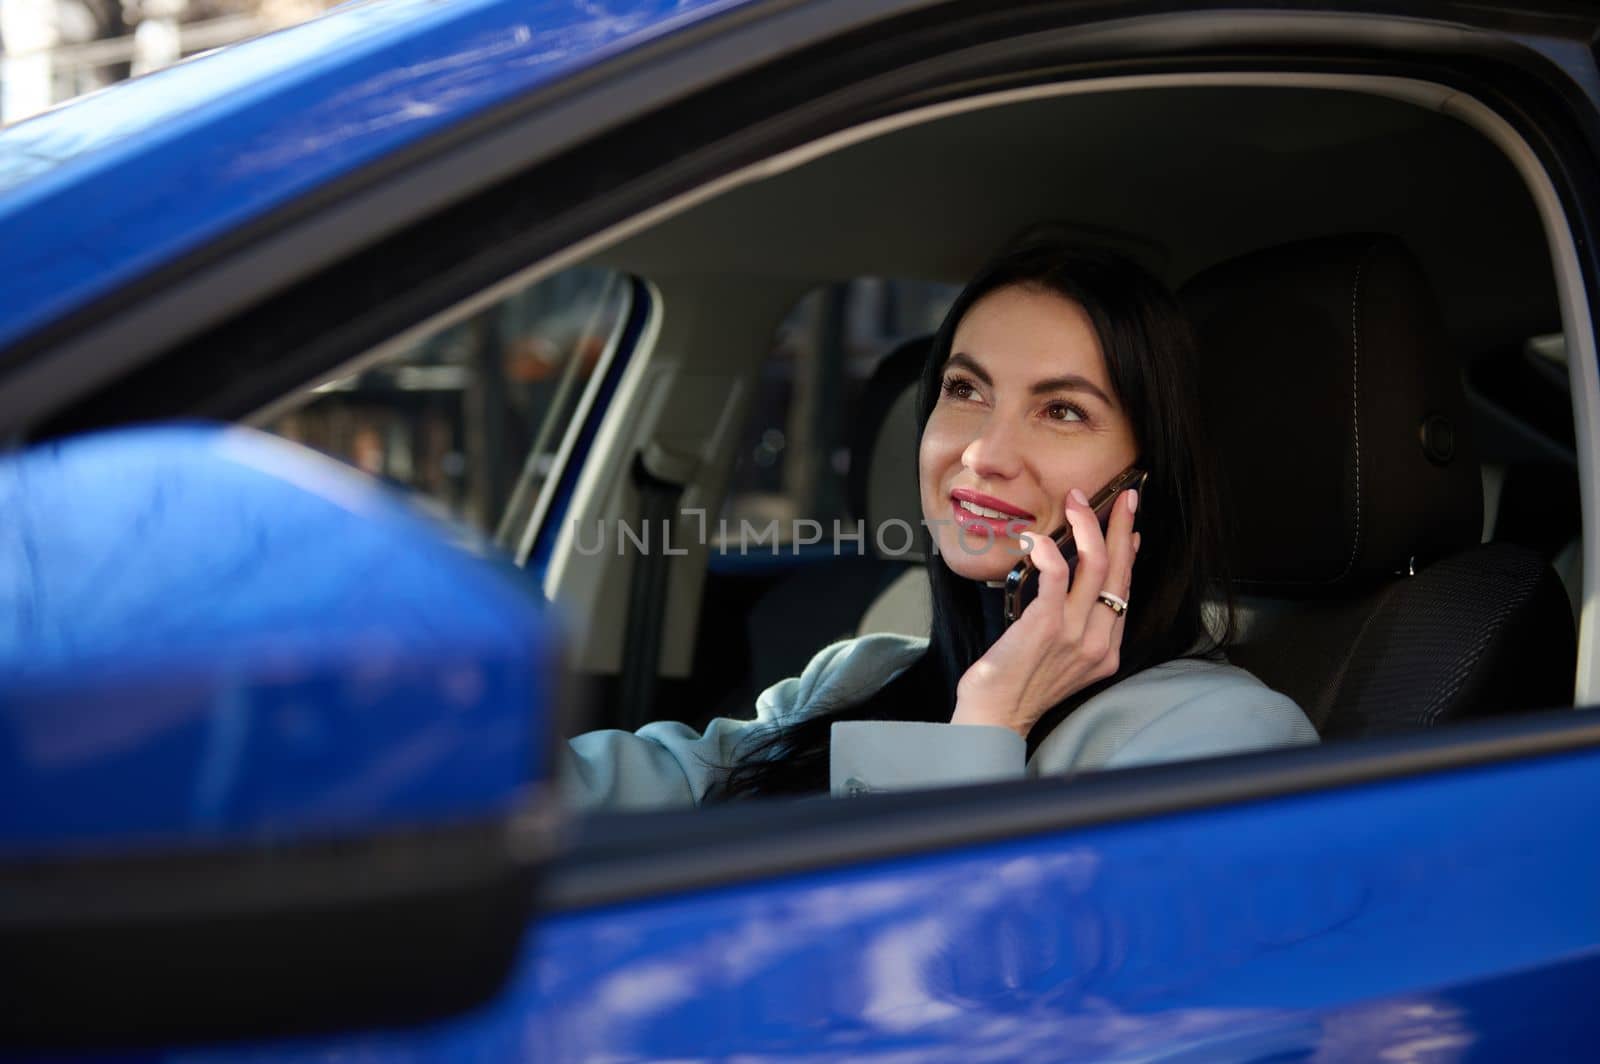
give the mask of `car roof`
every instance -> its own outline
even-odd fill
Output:
[[[279,208],[484,111],[708,17],[753,0],[636,0],[624,5],[565,0],[370,0],[342,6],[312,21],[205,55],[80,99],[0,132],[0,276],[8,277],[8,297],[0,302],[0,349],[240,226],[265,219]]]

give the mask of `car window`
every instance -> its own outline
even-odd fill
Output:
[[[765,363],[736,454],[734,471],[722,513],[727,529],[739,529],[741,520],[759,528],[776,519],[781,543],[793,537],[796,521],[809,520],[831,528],[831,522],[865,516],[850,513],[845,489],[852,462],[854,411],[876,366],[900,341],[934,333],[960,288],[954,284],[867,276],[822,287],[807,293],[782,320]]]
[[[611,347],[629,308],[631,287],[624,275],[597,267],[566,270],[519,290],[470,317],[433,332],[374,365],[323,384],[305,394],[301,405],[264,426],[271,432],[312,447],[416,494],[429,508],[509,543],[520,533],[553,469],[564,433],[579,406],[584,388]]]

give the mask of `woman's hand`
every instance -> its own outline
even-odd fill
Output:
[[[1021,615],[960,679],[952,723],[1004,726],[1025,737],[1045,711],[1073,693],[1117,672],[1125,619],[1097,598],[1103,590],[1128,599],[1138,538],[1133,528],[1138,492],[1128,489],[1117,499],[1105,534],[1082,492],[1074,488],[1065,510],[1079,552],[1075,579],[1051,537],[1033,534],[1029,556],[1038,570],[1038,594]]]

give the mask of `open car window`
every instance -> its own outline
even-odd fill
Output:
[[[615,391],[570,493],[570,528],[601,529],[603,548],[564,530],[552,549],[544,586],[572,625],[574,669],[594,686],[592,728],[672,721],[698,731],[719,718],[747,719],[770,684],[801,675],[819,649],[860,632],[879,595],[915,582],[917,559],[879,567],[876,527],[845,551],[808,550],[799,527],[871,518],[850,495],[862,462],[854,442],[870,418],[852,403],[890,346],[929,331],[958,284],[1015,226],[1068,212],[1082,240],[1133,256],[1175,291],[1234,258],[1310,237],[1391,239],[1413,250],[1440,303],[1445,331],[1427,356],[1472,383],[1471,408],[1451,424],[1403,427],[1441,466],[1451,463],[1456,425],[1479,444],[1456,468],[1481,463],[1486,505],[1471,521],[1489,545],[1518,545],[1548,567],[1580,537],[1570,396],[1521,395],[1521,372],[1548,386],[1549,357],[1530,362],[1523,345],[1564,325],[1537,212],[1512,165],[1460,121],[1382,94],[1239,85],[1059,95],[946,112],[784,166],[601,241],[580,270],[559,275],[314,392],[274,427],[423,493],[440,507],[515,546],[535,513],[580,392],[596,379],[586,345],[604,352],[631,298],[617,278],[640,278],[661,311]],[[1380,437],[1333,421],[1387,387],[1381,371],[1397,331],[1373,327],[1324,368],[1337,408],[1299,402],[1301,425],[1330,425],[1322,451],[1356,455],[1354,474],[1321,473],[1328,498],[1354,484],[1356,510],[1323,513],[1318,529],[1365,529],[1352,545],[1306,552],[1355,560],[1397,510],[1362,455],[1383,465]],[[1281,693],[1341,652],[1338,639],[1379,630],[1354,612],[1330,623],[1307,597],[1253,601],[1233,662]],[[979,163],[933,165],[980,133],[1015,162],[1015,201],[992,201],[997,215],[938,226],[933,203],[973,196]],[[1196,215],[1153,207],[1180,202],[1174,182],[1231,204],[1256,203],[1226,240]],[[1242,151],[1203,156],[1181,180],[1157,164],[1165,153],[1223,133]],[[1448,194],[1422,200],[1385,181],[1346,179],[1398,168],[1439,177]],[[1496,712],[1571,703],[1571,665],[1539,671],[1567,685],[1565,694],[1497,695]],[[760,565],[730,566],[721,528],[746,520],[779,535],[735,553]],[[1256,184],[1314,189],[1316,207],[1253,199],[1240,180],[1245,159]],[[1252,643],[1263,631],[1306,625],[1305,661]],[[557,342],[546,389],[530,387],[542,332],[591,338]],[[1495,239],[1467,239],[1453,221],[1500,204]],[[1097,146],[1069,166],[1039,133],[1046,128]],[[1291,694],[1320,730],[1337,712],[1319,690]],[[1364,591],[1408,569],[1408,555],[1359,572]],[[1244,357],[1214,336],[1205,343],[1217,371]],[[1557,565],[1569,617],[1583,573]],[[1427,637],[1431,620],[1404,623],[1393,640]],[[454,401],[404,397],[431,387],[456,389]],[[1246,514],[1238,526],[1251,535],[1271,523]],[[559,294],[557,282],[591,292],[588,302]],[[1256,398],[1248,373],[1234,382],[1236,395]],[[555,305],[591,324],[567,330]],[[1303,455],[1309,448],[1289,444],[1255,451]],[[1219,435],[1238,418],[1207,413]],[[1304,352],[1300,335],[1269,350]],[[1345,355],[1367,349],[1372,367]],[[1337,292],[1342,325],[1349,291]],[[1315,117],[1319,136],[1300,136]]]
[[[889,193],[900,177],[926,173],[943,135],[957,141],[977,128],[1026,154],[1035,124],[1103,132],[1114,113],[1126,129],[1173,123],[1165,135],[1178,140],[1227,127],[1229,136],[1277,151],[1273,165],[1300,181],[1325,181],[1329,202],[1360,222],[1332,222],[1333,205],[1305,214],[1296,231],[1397,241],[1415,252],[1428,297],[1419,297],[1417,319],[1432,329],[1430,302],[1442,308],[1444,328],[1425,342],[1426,373],[1465,378],[1468,394],[1452,413],[1463,439],[1460,481],[1483,482],[1469,540],[1537,579],[1541,616],[1558,628],[1548,602],[1559,600],[1568,633],[1512,624],[1498,635],[1545,654],[1547,684],[1496,691],[1462,717],[1425,708],[1459,693],[1447,681],[1368,699],[1335,676],[1305,681],[1351,653],[1352,640],[1371,637],[1359,667],[1391,668],[1385,647],[1424,643],[1450,630],[1448,594],[1437,600],[1422,591],[1439,573],[1396,589],[1424,604],[1395,622],[1371,591],[1408,569],[1408,555],[1373,568],[1342,591],[1342,613],[1292,589],[1298,577],[1281,566],[1274,581],[1246,580],[1232,662],[1301,705],[1325,740],[1345,740],[1572,703],[1572,624],[1583,578],[1571,396],[1548,378],[1561,367],[1527,337],[1548,335],[1562,323],[1536,215],[1508,164],[1474,135],[1398,102],[1292,92],[1184,97],[1181,120],[1164,112],[1160,94],[1107,97],[1097,103],[1037,102],[927,124],[838,152],[674,217],[596,258],[647,276],[667,292],[667,317],[684,308],[652,357],[652,387],[638,402],[600,511],[619,524],[638,521],[623,462],[661,441],[703,463],[685,473],[676,536],[710,532],[681,558],[660,559],[661,597],[640,599],[633,550],[610,556],[585,590],[608,608],[588,608],[583,667],[598,687],[590,727],[637,726],[618,678],[633,667],[624,631],[643,609],[665,618],[654,717],[700,731],[721,718],[748,720],[768,686],[802,674],[822,647],[869,632],[927,633],[925,580],[920,613],[902,607],[916,596],[920,558],[882,557],[870,526],[861,540],[839,539],[832,522],[871,519],[852,483],[867,458],[855,444],[883,412],[858,406],[874,370],[898,343],[932,333],[964,274],[953,265],[906,277],[842,272],[820,288],[753,264],[751,248],[803,248],[808,273],[948,251],[921,230],[898,221]],[[1290,398],[1335,437],[1324,446],[1383,466],[1386,429],[1373,431],[1364,403],[1402,387],[1381,376],[1387,362],[1412,356],[1401,333],[1350,314],[1349,278],[1334,296],[1374,366],[1351,365],[1349,340],[1327,357],[1329,408]],[[1137,257],[1177,291],[1228,257],[1199,251],[1192,218],[1156,225],[1095,183],[1108,175],[1073,175],[1105,210],[1074,200],[1084,238]],[[1334,181],[1327,173],[1420,162],[1429,155],[1470,159],[1481,184],[1455,190],[1462,202],[1509,203],[1494,253],[1468,271],[1449,209],[1403,198],[1401,189]],[[1356,511],[1325,514],[1324,526],[1363,525],[1369,542],[1405,507],[1369,466],[1321,470],[1329,499],[1365,478]],[[823,201],[848,217],[870,215],[901,242],[886,252],[839,231],[799,231]],[[1112,139],[1104,150],[1128,154],[1114,170],[1158,203],[1161,179],[1138,168],[1144,150]],[[1201,338],[1210,373],[1255,356],[1212,334]],[[676,400],[721,375],[740,380],[716,410]],[[1364,540],[1335,547],[1308,543],[1302,560],[1313,567],[1320,551],[1355,564]],[[1450,438],[1422,437],[1429,461],[1445,467],[1456,459]],[[1307,141],[1292,134],[1311,113],[1330,123],[1324,138]],[[1293,655],[1263,636],[1291,629],[1306,632]],[[1219,437],[1235,419],[1224,405],[1206,413]],[[1256,395],[1248,371],[1229,379],[1241,402]],[[1293,325],[1275,350],[1309,351]],[[1005,236],[969,246],[965,269]],[[1271,523],[1251,509],[1239,519],[1248,531]],[[743,531],[774,526],[779,532],[751,542]],[[1037,210],[1068,209],[1038,192]],[[1219,162],[1213,178],[1222,195],[1228,166]],[[1287,302],[1258,308],[1268,320]],[[1360,424],[1339,422],[1354,408]],[[1418,440],[1416,424],[1398,434]]]

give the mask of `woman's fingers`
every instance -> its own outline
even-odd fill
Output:
[[[1129,489],[1122,492],[1114,504],[1105,539],[1108,553],[1108,571],[1103,589],[1126,599],[1130,589],[1133,563],[1135,552],[1133,540],[1135,518],[1138,502],[1137,490]]]
[[[1138,501],[1137,491],[1131,489],[1123,492],[1116,501],[1107,529],[1108,573],[1102,590],[1126,599],[1130,598],[1132,570],[1137,550],[1136,536],[1133,527]],[[1114,672],[1126,619],[1125,613],[1119,614],[1101,602],[1092,617],[1090,628],[1103,629],[1107,648],[1107,674]]]
[[[1038,594],[1025,613],[1038,606],[1037,613],[1046,614],[1052,618],[1059,617],[1067,595],[1070,579],[1070,570],[1058,547],[1049,535],[1032,535],[1033,546],[1029,556],[1038,572]]]
[[[1135,551],[1133,525],[1138,500],[1136,491],[1124,491],[1115,501],[1101,544],[1105,552],[1106,568],[1099,584],[1080,588],[1093,597],[1084,626],[1082,646],[1086,657],[1095,659],[1100,676],[1116,672],[1125,618],[1099,599],[1100,592],[1109,592],[1126,599],[1129,593]]]
[[[1065,609],[1066,630],[1075,634],[1084,632],[1092,610],[1104,606],[1096,606],[1098,593],[1104,588],[1109,562],[1105,537],[1100,528],[1097,517],[1087,504],[1087,499],[1081,491],[1075,489],[1071,494],[1066,509],[1067,518],[1073,529],[1077,558]]]

